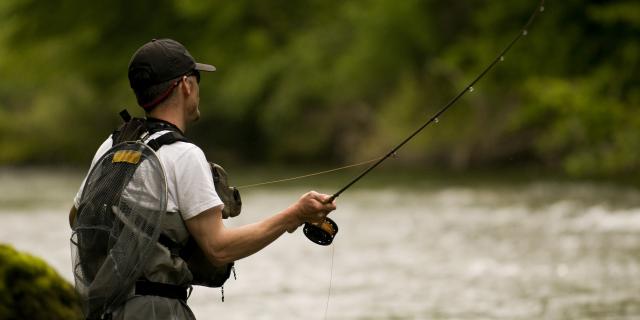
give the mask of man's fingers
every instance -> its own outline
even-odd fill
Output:
[[[299,216],[301,220],[310,223],[319,224],[325,221],[327,215],[331,212],[336,209],[335,201],[330,201],[332,196],[330,195],[323,194],[313,191],[308,191],[300,200],[300,209]]]

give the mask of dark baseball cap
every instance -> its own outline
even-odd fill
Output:
[[[176,41],[171,39],[153,39],[138,49],[133,56],[129,64],[128,71],[128,76],[131,88],[135,91],[147,88],[166,81],[177,78],[194,70],[211,72],[217,70],[214,66],[207,64],[197,63],[191,55],[183,45]]]

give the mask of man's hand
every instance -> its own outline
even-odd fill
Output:
[[[322,223],[330,212],[336,209],[335,200],[329,203],[328,200],[332,197],[329,195],[321,194],[314,191],[310,191],[300,197],[300,199],[290,207],[291,211],[295,218],[295,223],[286,229],[290,233],[294,232],[299,226],[306,222],[317,224]]]

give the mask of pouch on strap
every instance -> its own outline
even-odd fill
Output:
[[[224,219],[231,217],[234,217],[240,214],[242,206],[242,202],[240,194],[237,188],[233,187],[229,187],[227,172],[220,165],[210,162],[209,162],[211,169],[216,192],[224,204],[224,207],[222,213]]]

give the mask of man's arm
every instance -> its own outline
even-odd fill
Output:
[[[313,192],[309,192],[301,197],[297,202],[281,212],[255,223],[235,228],[226,228],[222,221],[222,214],[219,206],[205,211],[192,218],[185,221],[188,230],[213,265],[220,266],[248,256],[259,251],[278,238],[286,231],[292,232],[304,222],[322,222],[327,214],[336,208],[334,203],[323,203],[330,197]]]

